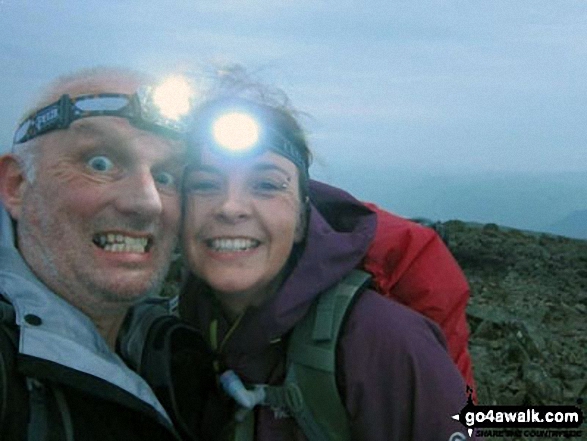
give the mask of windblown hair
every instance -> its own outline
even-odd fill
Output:
[[[294,108],[288,96],[282,89],[265,84],[258,80],[241,65],[234,64],[218,68],[214,68],[204,73],[207,83],[201,99],[204,107],[208,103],[227,100],[241,100],[248,101],[257,106],[266,108],[277,116],[282,124],[287,125],[289,133],[295,133],[296,145],[300,147],[300,152],[307,160],[308,167],[312,162],[312,154],[308,144],[307,134],[300,122],[301,118],[309,116]]]
[[[307,117],[308,115],[300,112],[293,107],[289,98],[284,91],[276,87],[272,87],[257,80],[241,65],[235,64],[208,71],[204,68],[204,74],[199,73],[198,78],[204,78],[206,82],[200,103],[200,109],[218,102],[236,100],[242,100],[247,101],[260,108],[264,108],[266,112],[272,114],[272,121],[277,125],[276,129],[287,132],[288,137],[294,137],[292,144],[304,158],[306,169],[300,170],[298,182],[301,200],[300,219],[300,227],[304,232],[303,236],[306,237],[310,209],[308,169],[312,162],[313,156],[308,144],[307,135],[300,122],[302,116]],[[290,269],[295,265],[304,248],[305,244],[303,242],[295,244],[287,264]],[[194,113],[196,120],[193,124],[197,125],[198,112],[197,108]]]

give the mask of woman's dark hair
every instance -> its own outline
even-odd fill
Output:
[[[307,136],[299,121],[301,113],[294,109],[288,96],[281,89],[269,86],[255,79],[241,65],[230,65],[207,73],[206,77],[209,83],[201,99],[201,104],[194,110],[194,128],[202,123],[199,118],[205,119],[204,115],[209,109],[227,102],[234,102],[245,103],[264,115],[266,123],[270,125],[275,133],[286,139],[296,159],[292,159],[292,155],[285,154],[283,155],[295,163],[299,171],[299,185],[301,200],[305,202],[308,194],[309,168],[312,161],[312,154],[308,146]],[[197,144],[193,147],[197,149]]]

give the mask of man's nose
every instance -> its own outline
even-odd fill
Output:
[[[142,170],[133,173],[124,180],[124,184],[120,189],[121,194],[117,196],[118,207],[120,211],[131,214],[138,214],[145,217],[151,217],[159,215],[162,211],[163,206],[160,193],[150,170]]]

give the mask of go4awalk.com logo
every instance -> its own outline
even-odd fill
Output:
[[[468,404],[457,414],[451,417],[465,426],[470,437],[475,433],[476,436],[491,437],[543,437],[548,439],[582,437],[581,426],[584,420],[581,409],[575,406],[495,406],[474,405],[469,393]],[[578,400],[579,405],[582,400]]]

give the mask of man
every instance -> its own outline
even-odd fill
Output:
[[[144,118],[137,90],[148,83],[143,75],[125,70],[100,68],[77,73],[53,83],[16,131],[12,153],[0,157],[0,200],[6,211],[0,207],[2,233],[0,245],[0,311],[14,311],[14,320],[4,320],[0,327],[0,439],[95,440],[176,439],[176,434],[164,409],[144,380],[128,368],[115,352],[117,336],[129,307],[139,298],[158,291],[165,275],[175,246],[180,213],[179,189],[185,145],[178,138],[176,128],[163,119]],[[19,337],[15,347],[10,344],[10,335]]]

